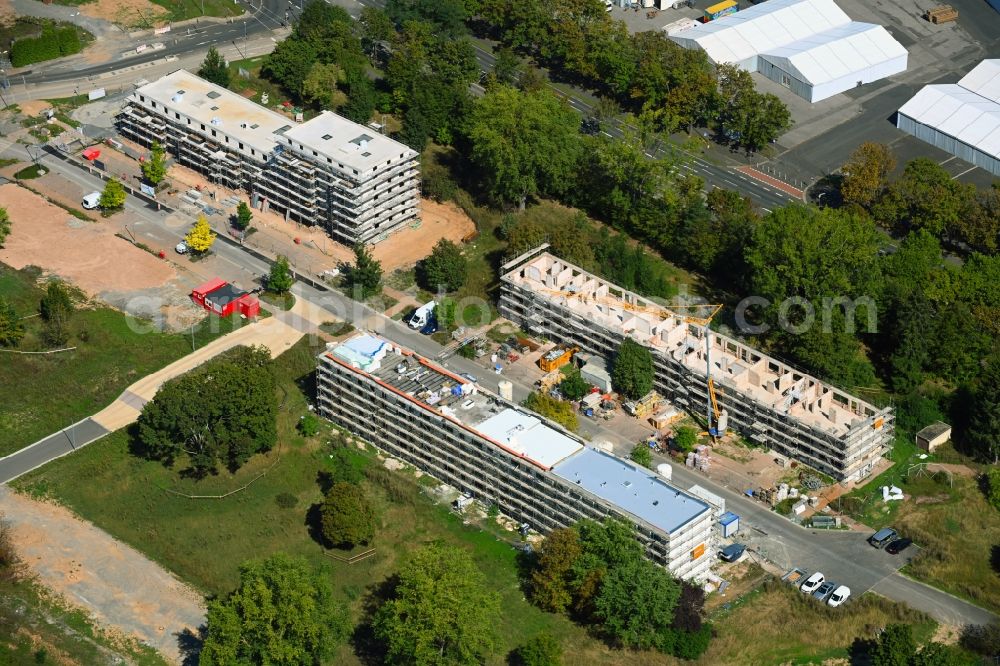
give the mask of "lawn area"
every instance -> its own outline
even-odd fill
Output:
[[[842,607],[832,608],[819,603],[788,585],[773,580],[733,604],[729,610],[720,611],[712,618],[718,634],[706,653],[697,663],[706,666],[722,664],[819,664],[834,659],[847,659],[856,638],[871,639],[874,630],[895,622],[910,624],[918,644],[929,640],[937,624],[923,613],[870,594],[852,599]],[[853,660],[849,663],[868,663]]]
[[[45,356],[2,353],[0,359],[0,456],[6,455],[102,409],[133,382],[191,352],[192,333],[135,332],[130,328],[128,319],[118,310],[90,305],[76,311],[70,321],[70,340],[66,346],[75,346],[77,350]],[[10,302],[21,318],[37,314],[43,291],[37,285],[38,271],[27,269],[18,272],[0,263],[0,295]],[[212,315],[194,329],[194,344],[199,347],[240,325],[240,318],[220,319]],[[23,320],[27,333],[17,349],[23,351],[36,351],[48,348],[40,338],[43,322],[38,316]]]
[[[125,662],[142,666],[165,666],[166,662],[154,650],[123,639],[119,636],[107,636],[79,610],[68,609],[53,599],[41,588],[29,581],[9,582],[0,582],[0,666],[19,666],[25,664],[69,664],[83,666],[111,665]]]
[[[310,535],[305,514],[322,497],[316,475],[328,466],[325,442],[332,433],[326,425],[320,436],[306,440],[293,429],[308,404],[301,387],[310,387],[317,349],[304,340],[278,358],[280,383],[287,396],[279,416],[280,450],[256,458],[234,475],[223,473],[200,482],[183,478],[160,464],[136,458],[128,452],[128,436],[123,430],[17,480],[17,489],[53,498],[122,540],[133,545],[208,594],[225,594],[237,584],[240,562],[281,551],[301,555],[332,572],[338,597],[350,602],[359,621],[367,591],[396,572],[402,560],[420,544],[439,539],[468,547],[492,586],[502,595],[504,621],[500,627],[503,654],[537,633],[547,630],[564,643],[569,663],[616,664],[623,655],[604,646],[566,618],[537,610],[524,599],[517,574],[516,551],[491,533],[463,523],[461,518],[432,502],[410,472],[389,473],[380,467],[371,450],[357,452],[363,463],[375,468],[366,482],[383,513],[382,528],[375,541],[376,554],[351,566],[328,557]],[[241,486],[270,467],[269,471],[243,492],[222,500],[193,500],[170,494],[163,489],[212,496]],[[343,646],[331,663],[359,664],[350,646]],[[283,508],[275,499],[286,492],[298,500],[292,508]],[[636,655],[647,663],[675,663],[658,654]]]

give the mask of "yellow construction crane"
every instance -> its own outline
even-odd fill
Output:
[[[710,345],[710,323],[722,308],[722,304],[680,304],[667,307],[655,304],[640,305],[615,298],[593,296],[579,292],[551,289],[544,289],[548,293],[568,299],[575,298],[584,303],[598,303],[621,308],[629,311],[650,313],[665,319],[678,316],[686,323],[693,324],[703,327],[706,348],[705,352],[708,402],[706,414],[709,433],[713,438],[719,436],[718,427],[721,414],[718,404],[713,380],[711,374]],[[688,310],[701,312],[701,316],[681,313]]]

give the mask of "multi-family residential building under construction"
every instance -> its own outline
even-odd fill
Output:
[[[181,164],[202,173],[211,182],[235,190],[248,191],[252,206],[281,212],[289,220],[325,228],[333,239],[346,244],[375,242],[418,218],[419,165],[416,151],[373,130],[328,111],[301,123],[181,69],[136,89],[116,118],[117,129],[125,137],[147,146],[157,141]]]
[[[891,444],[894,428],[893,409],[875,406],[778,361],[730,337],[714,332],[683,314],[614,285],[552,255],[544,245],[503,264],[499,312],[529,332],[612,359],[626,335],[651,350],[654,363],[656,390],[664,397],[693,414],[702,414],[724,430],[727,425],[751,440],[840,480],[864,478]]]
[[[586,518],[600,520],[611,515],[633,525],[650,558],[683,579],[704,578],[715,559],[714,539],[718,507],[674,486],[658,474],[583,443],[572,434],[511,402],[510,397],[490,393],[475,383],[374,334],[361,333],[339,344],[332,343],[318,356],[317,403],[319,413],[395,457],[401,459],[453,487],[544,534]]]

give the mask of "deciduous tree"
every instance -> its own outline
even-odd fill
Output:
[[[889,177],[896,167],[896,159],[889,145],[873,142],[864,142],[856,149],[842,168],[843,176],[841,187],[841,194],[845,203],[852,203],[868,208],[883,194],[888,184]]]
[[[649,447],[647,443],[644,441],[635,445],[632,450],[630,456],[631,460],[644,467],[649,468],[652,464],[652,455]]]
[[[318,664],[329,658],[335,646],[345,639],[350,630],[349,614],[345,608],[334,600],[328,575],[315,572],[304,559],[278,554],[265,560],[248,562],[240,567],[240,586],[225,599],[209,601],[207,617],[207,634],[199,656],[201,666],[228,666],[236,664],[267,664],[291,666]]]
[[[202,255],[210,250],[216,238],[216,234],[211,228],[205,216],[200,214],[195,223],[185,236],[185,241],[188,247],[194,252]]]
[[[572,371],[559,383],[559,389],[562,395],[569,400],[579,400],[589,393],[592,387],[582,376],[579,371]]]
[[[277,418],[276,384],[271,369],[270,351],[263,347],[237,347],[199,367],[162,385],[153,399],[144,406],[137,423],[137,440],[140,448],[148,457],[160,460],[169,465],[178,459],[185,459],[197,474],[213,473],[221,464],[232,470],[239,468],[254,454],[270,449],[277,442]]]
[[[572,574],[574,565],[582,551],[578,532],[572,528],[554,530],[548,534],[539,548],[537,564],[531,575],[531,595],[533,602],[543,609],[553,612],[563,612],[570,608],[573,600]]]
[[[0,207],[0,248],[4,247],[4,243],[11,230],[11,222],[6,208]]]
[[[636,399],[643,397],[652,390],[654,372],[652,356],[649,350],[630,338],[625,338],[619,348],[613,360],[612,373],[612,382],[616,390],[629,398]]]
[[[0,345],[5,346],[16,346],[24,336],[24,328],[13,306],[4,298],[0,296]]]
[[[361,300],[366,299],[377,294],[381,291],[381,284],[383,272],[381,263],[375,259],[364,244],[356,244],[354,248],[355,261],[353,265],[349,265],[345,268],[344,273],[346,284],[352,291],[352,296]]]
[[[516,666],[560,666],[562,662],[562,645],[547,632],[536,636],[514,651],[512,663]]]
[[[466,281],[468,270],[468,262],[457,245],[449,240],[441,238],[434,247],[431,254],[423,260],[420,271],[423,285],[427,290],[452,292],[461,288]]]
[[[672,650],[673,639],[671,626],[675,607],[680,593],[679,583],[665,570],[644,558],[638,558],[609,569],[602,581],[600,591],[594,601],[595,615],[601,622],[603,631],[615,642],[626,647],[644,649],[667,645],[668,651]]]
[[[267,290],[277,294],[283,294],[288,293],[294,283],[294,279],[290,270],[288,258],[283,255],[279,255],[271,265],[267,283]]]
[[[223,88],[228,88],[230,81],[230,75],[227,64],[225,59],[213,45],[209,50],[202,64],[197,73],[200,77],[209,81]]]
[[[376,638],[386,647],[386,664],[456,664],[483,663],[496,648],[496,627],[500,619],[498,595],[488,588],[484,577],[465,550],[436,543],[417,550],[410,561],[401,569],[393,596],[376,613],[373,624]]]
[[[524,402],[524,406],[561,425],[568,430],[575,431],[578,427],[578,421],[576,413],[573,409],[571,403],[552,397],[547,393],[531,392]]]
[[[696,430],[689,426],[682,426],[676,429],[674,436],[674,443],[677,448],[684,452],[689,452],[694,450],[698,440],[698,434]]]
[[[498,201],[516,203],[523,209],[528,198],[540,194],[557,194],[566,191],[572,184],[581,145],[578,130],[579,118],[571,108],[548,91],[522,92],[508,86],[497,86],[474,104],[469,121],[469,135],[472,145],[471,159],[483,173],[489,193]]]
[[[244,201],[240,201],[237,207],[235,219],[235,226],[241,231],[245,231],[248,229],[253,218],[253,212],[249,205]]]
[[[106,215],[114,212],[123,208],[126,200],[126,193],[124,187],[120,181],[115,178],[111,178],[107,182],[103,190],[99,199],[99,206]]]
[[[324,539],[332,546],[346,548],[369,544],[374,537],[377,525],[377,517],[362,487],[351,483],[336,483],[328,491],[320,508],[321,530]]]
[[[874,666],[909,666],[911,660],[916,653],[916,644],[913,638],[910,626],[901,624],[890,624],[884,628],[883,632],[878,637],[870,655],[870,663]]]
[[[165,151],[161,145],[157,142],[153,142],[150,151],[149,159],[142,162],[141,167],[143,175],[148,182],[154,186],[162,182],[166,175],[166,158]]]
[[[302,96],[304,101],[321,109],[335,110],[347,103],[347,95],[339,89],[339,85],[345,80],[345,73],[342,68],[333,63],[325,64],[321,62],[315,62],[311,67],[302,84]]]

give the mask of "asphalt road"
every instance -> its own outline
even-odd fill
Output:
[[[0,486],[18,477],[57,458],[68,454],[108,434],[107,430],[88,417],[4,458],[0,458]]]

